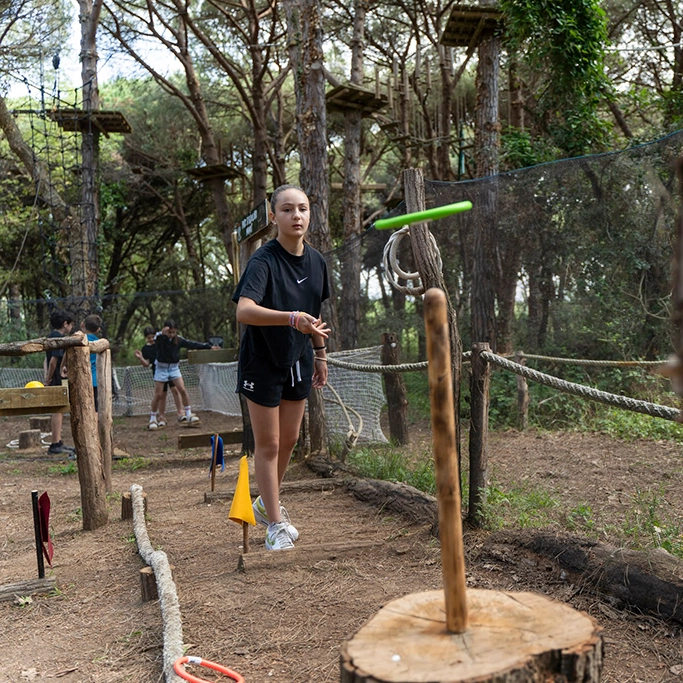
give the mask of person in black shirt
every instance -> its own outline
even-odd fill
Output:
[[[237,305],[237,320],[247,325],[240,344],[237,391],[246,397],[255,440],[255,474],[260,493],[253,505],[256,520],[267,526],[266,549],[273,550],[292,548],[299,534],[279,500],[280,486],[297,440],[307,398],[312,387],[322,388],[327,380],[326,340],[330,330],[320,318],[322,302],[329,297],[328,271],[323,256],[304,241],[310,218],[309,200],[301,188],[285,184],[272,193],[270,218],[277,225],[277,236],[256,251],[247,264],[233,297]]]
[[[190,400],[179,368],[180,356],[180,348],[197,349],[203,349],[220,348],[207,343],[188,340],[179,335],[176,322],[170,319],[165,321],[164,326],[155,336],[156,358],[154,375],[155,385],[155,395],[156,405],[159,406],[163,400],[164,387],[165,383],[172,381],[180,394],[184,408],[184,415],[179,418],[179,422],[186,422],[190,424],[195,424],[199,422],[199,418],[191,412]],[[150,426],[157,421],[157,413],[153,410],[150,417]]]
[[[63,362],[64,356],[64,349],[46,350],[46,359],[44,379],[45,386],[62,386],[62,380],[66,377],[66,367]],[[48,454],[65,454],[74,458],[75,450],[71,447],[64,445],[62,439],[63,413],[52,413],[51,422],[52,441],[48,449]],[[70,334],[74,324],[74,318],[69,312],[62,310],[54,310],[50,316],[51,331],[48,335],[48,338],[62,337]]]
[[[187,421],[187,417],[183,407],[182,399],[178,390],[173,380],[169,380],[164,386],[161,402],[157,403],[156,390],[152,400],[151,413],[156,416],[156,420],[148,422],[148,429],[153,430],[160,428],[166,427],[167,423],[165,417],[166,402],[168,389],[170,388],[177,409],[178,421],[183,422]],[[155,341],[156,333],[156,329],[151,326],[146,326],[143,331],[145,337],[146,343],[141,350],[137,350],[133,353],[144,367],[150,367],[153,377],[156,367],[156,353],[157,353]]]

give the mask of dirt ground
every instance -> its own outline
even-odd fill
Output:
[[[159,432],[145,431],[145,418],[120,418],[115,421],[115,447],[131,457],[116,460],[109,523],[97,531],[83,532],[77,474],[68,460],[47,457],[46,452],[21,454],[4,446],[28,425],[28,418],[0,418],[0,586],[37,577],[31,507],[31,490],[48,491],[52,502],[51,526],[55,551],[52,570],[59,587],[51,595],[0,603],[0,681],[22,682],[55,678],[70,683],[131,681],[153,683],[162,679],[162,620],[159,601],[141,602],[139,571],[145,564],[137,553],[131,521],[120,519],[120,495],[138,483],[148,496],[148,532],[152,545],[167,552],[178,594],[187,653],[219,662],[241,673],[248,683],[319,683],[339,680],[339,646],[392,598],[442,587],[439,547],[427,528],[415,526],[358,501],[339,488],[290,493],[283,500],[302,536],[296,546],[313,546],[327,541],[372,542],[362,553],[307,561],[305,552],[297,552],[276,566],[236,571],[242,539],[240,527],[227,519],[230,499],[204,503],[204,493],[210,490],[208,449],[178,450],[177,437],[183,428],[174,424]],[[668,443],[623,443],[601,435],[509,433],[491,435],[491,476],[501,485],[531,483],[551,490],[564,510],[589,505],[596,521],[625,519],[638,491],[656,488],[674,512],[683,509],[683,471],[680,448]],[[560,572],[522,558],[493,559],[484,552],[486,532],[465,531],[469,587],[537,591],[590,613],[604,627],[606,648],[603,682],[683,682],[683,648],[680,627],[624,610],[568,581]],[[216,480],[216,491],[231,491],[237,478],[237,459],[229,459]],[[215,414],[201,414],[203,431],[238,427],[236,422]],[[315,477],[304,464],[293,464],[287,480]],[[251,552],[262,552],[264,532],[258,527],[251,532]],[[209,678],[208,669],[194,672]]]

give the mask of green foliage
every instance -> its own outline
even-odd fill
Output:
[[[56,475],[66,476],[76,474],[78,473],[77,465],[75,461],[69,461],[68,463],[61,465],[56,466],[52,466],[48,469],[48,473],[52,475],[58,474]]]
[[[411,464],[407,463],[403,454],[399,451],[386,448],[373,448],[368,447],[355,450],[349,454],[347,463],[358,471],[361,476],[378,479],[408,484],[422,491],[433,494],[435,490],[433,460],[428,456]]]
[[[126,471],[133,472],[137,470],[146,468],[150,466],[150,461],[142,457],[127,457],[116,460],[112,463],[112,469],[116,471]]]
[[[586,504],[580,504],[567,512],[566,522],[565,522],[568,529],[575,532],[592,532],[595,528],[595,521],[593,517],[593,512],[590,506]]]
[[[547,131],[558,147],[571,155],[577,155],[591,149],[601,149],[606,142],[608,127],[598,114],[598,106],[608,89],[603,63],[604,47],[607,41],[606,15],[597,0],[562,0],[556,3],[543,0],[501,0],[500,6],[505,15],[506,37],[511,51],[521,51],[523,57],[536,72],[544,75],[544,83],[539,95],[539,119],[543,120]]]

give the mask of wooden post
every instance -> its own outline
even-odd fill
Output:
[[[108,514],[106,499],[106,483],[102,467],[97,418],[95,410],[89,347],[85,346],[69,347],[66,352],[66,360],[69,376],[69,396],[72,434],[76,448],[84,530],[94,530],[107,524]]]
[[[516,374],[517,399],[518,413],[518,428],[523,432],[528,426],[528,418],[529,398],[528,385],[525,377]],[[525,365],[525,359],[523,351],[517,351],[515,354],[515,362],[521,365]]]
[[[217,433],[213,435],[212,454],[211,479],[211,491],[213,492],[215,489],[215,476],[216,472],[217,462],[218,442],[219,436]]]
[[[242,521],[243,543],[243,553],[249,553],[249,525],[247,521]]]
[[[18,443],[18,450],[35,449],[39,449],[41,446],[41,433],[40,429],[31,429],[29,430],[24,430],[19,432]]]
[[[49,432],[51,429],[51,416],[32,416],[29,419],[30,430],[38,430],[42,432]]]
[[[399,445],[406,445],[409,440],[409,434],[407,426],[407,409],[408,405],[407,394],[404,381],[400,373],[384,372],[382,375],[387,399],[390,440]],[[397,334],[391,332],[384,332],[382,338],[381,364],[386,365],[397,365],[400,361],[400,352]]]
[[[310,444],[310,449],[312,453],[324,452],[326,449],[326,423],[322,389],[317,389],[313,388],[308,399],[308,408],[309,424],[308,424]]]
[[[468,522],[475,527],[481,527],[483,520],[483,509],[486,499],[487,471],[488,471],[487,448],[489,413],[490,366],[481,356],[481,351],[489,351],[490,347],[487,343],[473,343],[471,363],[472,370],[470,403],[471,411],[469,442],[470,482],[469,493]]]
[[[462,345],[458,330],[456,314],[450,302],[443,275],[433,253],[427,225],[423,223],[410,225],[410,237],[414,255],[416,267],[425,290],[432,288],[437,288],[443,291],[446,297],[446,302],[448,317],[451,360],[453,400],[454,413],[453,417],[456,428],[456,447],[458,466],[461,470],[460,451],[460,432],[459,415]],[[425,199],[423,175],[421,169],[406,169],[403,173],[403,178],[406,208],[407,213],[417,212],[425,209]]]
[[[132,519],[134,518],[132,498],[130,491],[122,493],[121,502],[121,520]],[[142,492],[143,509],[146,516],[147,511],[147,496],[146,492]]]
[[[446,623],[448,631],[461,634],[467,627],[466,583],[462,529],[460,488],[453,403],[451,360],[446,296],[440,289],[432,288],[425,293],[424,301],[427,348],[432,431],[439,519],[439,529],[446,610]]]
[[[102,468],[104,475],[106,492],[112,492],[113,429],[112,383],[111,368],[111,353],[109,347],[103,351],[97,354],[96,368],[98,387],[98,431],[102,456]]]

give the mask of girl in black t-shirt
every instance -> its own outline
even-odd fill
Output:
[[[323,388],[328,376],[325,341],[330,331],[326,323],[320,319],[321,303],[330,296],[327,269],[323,256],[303,241],[309,226],[310,214],[308,198],[301,188],[285,185],[276,189],[271,196],[271,220],[277,225],[277,237],[264,245],[249,260],[233,297],[237,304],[237,321],[246,325],[240,347],[237,391],[246,397],[255,440],[255,474],[260,493],[253,505],[256,520],[267,526],[266,548],[272,550],[292,548],[299,534],[279,500],[280,486],[297,440],[307,398],[312,387]]]

